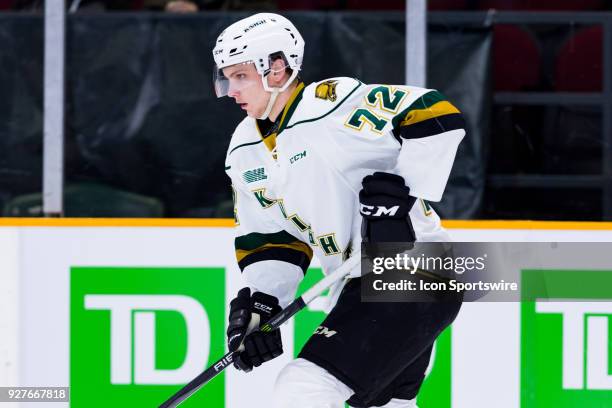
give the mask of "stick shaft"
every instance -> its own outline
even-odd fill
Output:
[[[226,368],[232,364],[233,360],[233,352],[229,352],[183,387],[162,404],[159,408],[172,408],[176,407],[190,396],[201,387],[207,383]]]
[[[359,265],[361,260],[361,251],[357,251],[333,272],[322,279],[318,282],[301,296],[305,303],[308,304],[314,299],[320,295],[323,291],[331,286],[336,282],[349,274],[351,270]]]

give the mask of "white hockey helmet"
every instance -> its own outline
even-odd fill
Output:
[[[305,43],[301,35],[293,24],[283,16],[271,13],[258,13],[234,23],[225,29],[218,37],[213,52],[215,62],[214,79],[215,91],[218,98],[227,95],[230,84],[223,74],[222,69],[226,67],[242,63],[253,63],[262,80],[265,90],[274,94],[284,91],[297,76],[302,64]],[[271,56],[280,55],[292,70],[292,74],[286,83],[280,88],[270,88],[267,83],[266,77],[270,70]]]

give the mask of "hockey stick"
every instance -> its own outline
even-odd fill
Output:
[[[336,282],[348,275],[352,269],[358,265],[361,260],[361,255],[360,251],[356,251],[353,255],[333,272],[322,279],[300,297],[296,299],[280,312],[256,331],[269,332],[275,330],[301,310],[314,299],[320,295],[324,290],[330,287]],[[196,377],[162,404],[159,408],[172,408],[176,407],[188,398],[199,389],[230,365],[232,364],[234,351],[228,353]]]

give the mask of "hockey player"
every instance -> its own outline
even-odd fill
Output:
[[[236,231],[235,246],[238,265],[247,284],[230,304],[228,343],[230,351],[243,350],[235,359],[236,368],[247,371],[282,354],[280,332],[258,333],[245,338],[249,321],[254,318],[266,321],[291,301],[314,253],[325,271],[335,270],[365,238],[371,242],[442,241],[448,238],[435,211],[425,202],[441,200],[458,146],[465,133],[461,113],[437,91],[402,85],[367,85],[354,78],[334,78],[307,85],[299,78],[305,42],[292,23],[280,15],[264,13],[245,18],[229,26],[219,35],[213,53],[215,64],[215,89],[218,97],[229,96],[248,114],[235,130],[227,153],[226,168],[234,189]],[[413,408],[437,336],[452,322],[461,306],[457,303],[361,303],[358,270],[345,284],[323,325],[327,330],[313,334],[296,359],[283,368],[275,384],[274,401],[277,408],[342,408],[346,400],[353,407]],[[379,206],[399,208],[395,214],[374,210]]]

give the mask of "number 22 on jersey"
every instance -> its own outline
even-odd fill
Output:
[[[372,130],[377,133],[382,133],[387,123],[392,119],[383,114],[382,115],[374,113],[374,109],[385,113],[396,114],[408,92],[400,89],[393,89],[393,87],[382,85],[373,88],[365,97],[366,104],[370,107],[365,108],[363,107],[356,108],[351,114],[345,124],[348,127],[361,131],[366,122]]]

